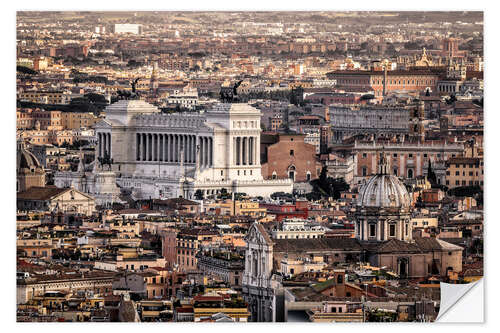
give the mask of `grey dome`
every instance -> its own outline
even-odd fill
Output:
[[[357,206],[374,207],[378,207],[383,208],[387,207],[406,208],[410,207],[411,201],[410,196],[404,184],[396,176],[385,174],[377,174],[371,178],[368,182],[361,187],[357,201]]]

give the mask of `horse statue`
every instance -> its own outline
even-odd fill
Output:
[[[101,167],[101,168],[105,165],[109,166],[108,167],[108,171],[111,171],[112,166],[113,162],[113,161],[112,157],[111,159],[109,154],[106,150],[103,157],[100,157],[98,158],[99,164]]]

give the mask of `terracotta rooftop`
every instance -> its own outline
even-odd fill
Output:
[[[362,247],[357,239],[351,238],[342,239],[340,238],[321,238],[317,239],[274,239],[274,252],[291,252],[310,251],[333,250],[347,250],[360,251]]]
[[[25,191],[17,194],[17,199],[28,200],[48,200],[53,198],[71,189],[66,188],[60,188],[49,186],[45,187],[32,187]]]

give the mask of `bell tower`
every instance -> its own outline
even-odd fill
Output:
[[[153,67],[153,68],[150,80],[150,93],[153,97],[154,96],[157,94],[159,85],[158,80],[158,62],[154,62]]]
[[[423,121],[425,120],[425,109],[423,101],[419,101],[415,106],[410,108],[409,113],[410,111],[409,122],[409,132],[410,138],[416,141],[423,143],[425,139],[425,129]]]

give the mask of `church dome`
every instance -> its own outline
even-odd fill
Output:
[[[410,196],[405,186],[398,177],[388,174],[387,170],[389,169],[385,157],[382,156],[379,167],[378,173],[369,179],[367,183],[362,186],[359,193],[356,205],[365,207],[394,208],[408,208],[411,203]]]
[[[34,154],[25,149],[24,144],[21,144],[17,152],[17,170],[26,169],[36,169],[41,168],[41,165],[37,158],[34,155]]]

